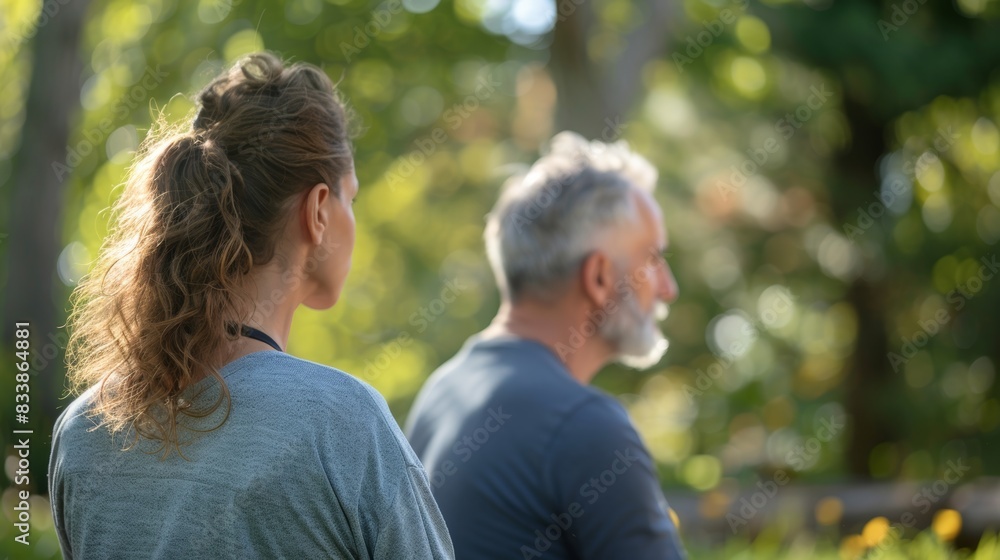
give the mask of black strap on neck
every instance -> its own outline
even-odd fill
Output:
[[[244,324],[241,327],[241,333],[243,336],[255,339],[265,343],[269,345],[278,351],[283,352],[279,345],[268,335],[257,329]]]

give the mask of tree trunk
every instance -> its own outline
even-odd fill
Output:
[[[846,298],[856,312],[858,329],[853,356],[847,363],[846,390],[844,405],[853,427],[845,460],[848,473],[861,478],[869,478],[869,456],[876,445],[888,441],[898,441],[900,434],[894,433],[890,407],[885,406],[883,397],[892,385],[892,375],[889,368],[887,333],[883,305],[887,287],[883,276],[882,280],[868,280],[860,276],[848,288]],[[889,123],[876,122],[864,106],[848,97],[844,97],[844,113],[851,129],[851,146],[836,157],[834,167],[842,171],[839,176],[843,182],[831,198],[831,207],[838,224],[855,224],[858,214],[857,210],[876,201],[875,194],[879,187],[877,164],[879,157],[886,152],[885,133]]]
[[[66,162],[70,121],[79,106],[81,64],[79,46],[88,0],[75,0],[67,3],[50,3],[59,10],[41,16],[32,44],[32,62],[19,150],[14,159],[7,236],[5,240],[7,277],[3,306],[2,344],[5,349],[14,349],[15,322],[30,323],[30,361],[32,374],[30,389],[30,426],[38,434],[49,433],[57,412],[56,405],[63,388],[66,333],[58,328],[64,318],[65,289],[57,278],[56,265],[62,246],[63,207],[66,176],[55,172],[52,164]],[[43,453],[37,464],[45,464],[47,453]]]
[[[609,141],[618,139],[623,133],[623,126],[642,89],[641,72],[647,62],[661,55],[667,43],[669,22],[673,3],[666,0],[655,0],[647,4],[636,4],[635,9],[641,11],[642,22],[625,36],[622,52],[615,55],[612,65],[598,66],[588,54],[588,41],[595,23],[592,2],[561,2],[552,45],[550,50],[552,61],[550,67],[558,94],[555,121],[557,131],[573,130],[589,138]]]

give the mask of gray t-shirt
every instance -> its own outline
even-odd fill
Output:
[[[192,441],[181,449],[188,461],[174,453],[164,461],[148,440],[127,452],[121,451],[124,434],[114,438],[85,414],[95,393],[93,388],[74,400],[55,422],[49,472],[49,489],[55,524],[65,558],[349,558],[353,559],[408,558],[454,558],[452,543],[422,467],[390,413],[384,399],[371,386],[336,369],[275,351],[260,351],[239,358],[220,369],[232,397],[231,415],[219,429],[186,437]],[[190,396],[204,389],[193,404],[214,401],[220,386],[209,377],[191,388]],[[226,408],[222,406],[217,414],[198,426],[214,427]]]

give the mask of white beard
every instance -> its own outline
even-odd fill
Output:
[[[666,318],[668,307],[663,301],[657,301],[651,311],[644,315],[634,295],[624,299],[617,313],[613,313],[601,326],[601,335],[617,350],[613,360],[635,369],[647,369],[657,364],[668,349],[669,342],[658,328],[657,321]]]

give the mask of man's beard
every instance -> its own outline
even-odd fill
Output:
[[[634,294],[623,299],[617,312],[610,314],[609,318],[601,325],[600,334],[609,342],[616,352],[614,360],[634,369],[646,369],[658,364],[670,344],[658,327],[657,322],[666,318],[668,308],[664,302],[658,301],[648,313],[643,313]]]

